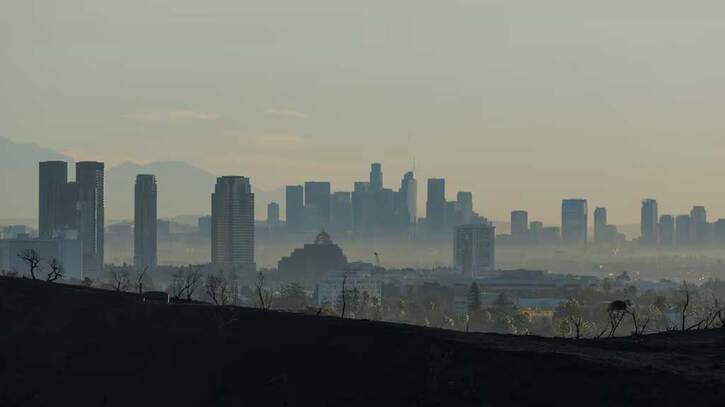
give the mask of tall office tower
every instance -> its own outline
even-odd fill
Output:
[[[280,213],[279,204],[275,202],[270,202],[267,206],[267,224],[271,226],[279,223],[280,219]]]
[[[675,219],[675,241],[677,245],[681,246],[685,246],[690,244],[692,240],[692,224],[691,219],[689,215],[678,215]]]
[[[588,215],[587,202],[585,199],[564,199],[562,202],[562,223],[561,228],[562,240],[568,244],[587,244]]]
[[[84,267],[84,275],[92,275],[99,276],[103,269],[104,261],[104,229],[105,225],[104,180],[104,164],[100,162],[77,162],[76,167],[76,182],[80,191],[79,238],[82,242],[84,257],[83,261]]]
[[[384,188],[375,192],[375,223],[377,231],[390,231],[395,225],[395,193],[392,189]]]
[[[516,210],[511,212],[510,216],[511,228],[511,238],[516,241],[521,242],[528,240],[529,235],[528,232],[528,212],[523,210]]]
[[[375,194],[371,190],[369,182],[354,182],[354,190],[352,194],[353,216],[353,234],[359,237],[364,236],[371,236],[373,229],[375,217]]]
[[[532,221],[529,225],[529,240],[534,243],[538,243],[542,241],[543,227],[543,223],[540,221]]]
[[[607,240],[605,239],[607,220],[607,213],[606,208],[602,207],[596,207],[593,213],[594,221],[594,239],[595,243],[600,244],[605,242]]]
[[[692,233],[692,237],[694,241],[698,244],[702,244],[708,240],[708,230],[707,217],[706,210],[704,206],[693,206],[690,213]]]
[[[57,230],[56,210],[58,206],[59,197],[60,193],[59,189],[68,182],[68,172],[67,163],[62,161],[48,161],[39,163],[39,235],[41,239],[51,239]]]
[[[640,243],[649,246],[657,244],[657,232],[658,214],[657,201],[654,199],[642,199],[641,216],[641,232]]]
[[[675,241],[675,218],[671,215],[663,215],[659,217],[658,234],[658,240],[661,245],[673,245]]]
[[[371,166],[370,176],[369,177],[370,187],[373,192],[379,191],[383,189],[383,179],[382,168],[380,163],[372,163]]]
[[[331,203],[331,216],[330,229],[340,232],[346,232],[352,230],[353,224],[353,212],[352,193],[350,192],[337,191],[332,194]]]
[[[212,263],[220,267],[235,270],[253,271],[256,267],[254,257],[255,240],[254,227],[254,196],[249,178],[238,176],[224,176],[217,179],[215,191],[212,195],[212,238],[211,251]]]
[[[302,185],[288,185],[285,190],[286,210],[286,225],[289,231],[298,231],[302,230],[303,220],[304,194]]]
[[[134,228],[134,263],[137,270],[147,270],[151,272],[155,270],[157,265],[157,185],[155,175],[143,174],[145,175],[137,175],[135,185]]]
[[[304,183],[304,196],[305,208],[308,209],[310,214],[313,214],[314,219],[306,219],[304,223],[313,228],[318,229],[322,227],[326,227],[330,221],[330,205],[331,189],[330,182],[309,181]]]
[[[404,176],[401,182],[401,186],[398,193],[398,213],[402,224],[406,226],[411,226],[417,224],[417,181],[414,177],[414,173],[409,170]]]
[[[469,275],[474,278],[481,277],[495,270],[495,227],[489,223],[473,224],[457,226],[454,230],[453,259],[453,267],[465,275]]]
[[[460,213],[458,221],[462,224],[468,224],[472,222],[474,213],[473,208],[473,203],[472,192],[459,191],[457,194],[458,209]]]
[[[426,223],[429,232],[438,233],[445,231],[445,213],[446,209],[445,188],[445,179],[439,178],[428,179],[427,190],[426,213]]]

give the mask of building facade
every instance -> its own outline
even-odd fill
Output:
[[[135,189],[134,222],[134,263],[137,270],[146,270],[150,272],[154,271],[158,263],[157,238],[157,210],[157,184],[155,175],[145,174],[136,176]]]
[[[489,223],[478,224],[460,225],[454,229],[453,260],[453,267],[461,273],[465,275],[469,275],[473,278],[482,277],[495,270],[495,226]]]
[[[256,267],[254,254],[255,242],[254,217],[254,199],[249,178],[238,176],[225,176],[217,179],[215,191],[212,195],[212,236],[211,253],[212,263],[219,267],[233,270],[254,271]]]

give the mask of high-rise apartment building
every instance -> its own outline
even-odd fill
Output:
[[[155,175],[146,174],[141,175],[137,175],[135,183],[134,230],[134,263],[137,270],[146,270],[150,272],[155,270],[158,262],[157,253],[157,222],[158,218],[157,213],[157,184]]]
[[[104,239],[105,217],[104,184],[104,163],[87,161],[76,163],[76,183],[80,192],[79,207],[79,218],[78,237],[82,241],[84,258],[84,274],[99,277],[103,269],[104,261]]]
[[[53,237],[58,228],[59,219],[57,219],[59,202],[61,198],[60,189],[68,183],[68,166],[66,162],[62,161],[47,161],[39,163],[39,237],[42,239],[49,239]]]
[[[587,201],[584,199],[564,199],[562,202],[562,219],[561,230],[562,240],[568,244],[587,244],[588,216]]]
[[[254,271],[255,267],[254,252],[255,245],[254,232],[254,196],[249,178],[238,176],[224,176],[217,179],[215,190],[212,196],[212,244],[211,251],[212,263],[219,267],[235,270]]]

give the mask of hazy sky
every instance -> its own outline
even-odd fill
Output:
[[[423,200],[425,177],[445,176],[450,199],[458,189],[473,190],[476,209],[490,218],[505,219],[511,209],[528,208],[531,218],[558,223],[561,197],[586,197],[592,207],[606,205],[613,223],[638,222],[640,198],[658,198],[661,212],[686,212],[694,204],[706,204],[712,217],[725,216],[725,189],[722,185],[725,151],[725,26],[723,1],[441,0],[270,0],[260,1],[120,0],[0,1],[0,134],[20,142],[33,142],[68,153],[75,158],[104,160],[111,164],[126,161],[184,160],[219,174],[248,175],[259,188],[269,189],[310,179],[331,180],[335,189],[351,189],[352,180],[366,178],[370,161],[383,161],[386,186],[398,186],[401,175],[415,161]]]

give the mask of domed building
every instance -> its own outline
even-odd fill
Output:
[[[292,281],[307,284],[316,284],[325,273],[332,271],[344,269],[348,264],[347,259],[338,245],[333,243],[331,236],[323,230],[316,237],[313,244],[305,244],[303,248],[297,248],[288,256],[282,258],[278,263],[278,271],[282,280],[287,281]]]

